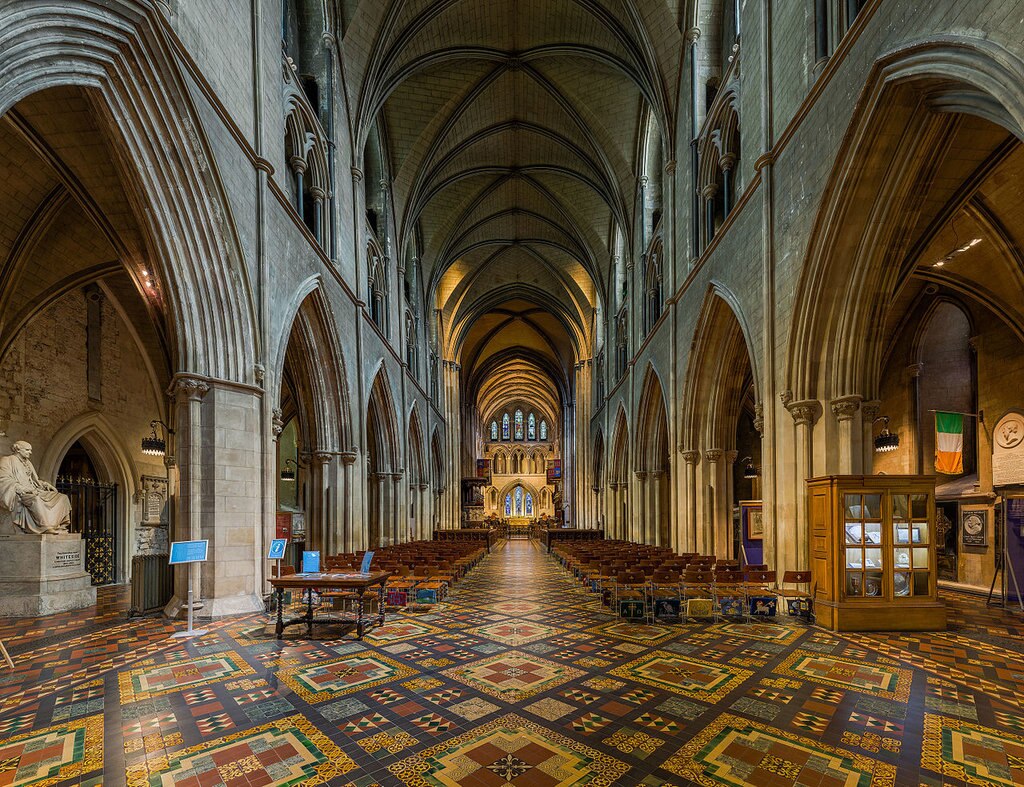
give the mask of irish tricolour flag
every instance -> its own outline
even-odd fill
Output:
[[[963,473],[963,415],[957,413],[935,412],[936,434],[935,472],[950,475],[958,475]]]

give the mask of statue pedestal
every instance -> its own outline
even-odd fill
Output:
[[[20,534],[0,535],[0,617],[38,617],[94,605],[96,601],[96,590],[91,583],[91,576],[84,570],[85,556],[85,542],[79,534],[33,535]]]

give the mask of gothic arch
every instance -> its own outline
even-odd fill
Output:
[[[697,324],[687,368],[682,404],[681,443],[685,448],[703,448],[734,449],[737,416],[747,386],[752,384],[755,403],[761,401],[758,392],[758,370],[742,315],[736,308],[736,299],[722,286],[713,284],[707,293]]]
[[[860,107],[847,131],[817,215],[792,313],[796,316],[788,347],[787,378],[794,400],[830,400],[852,395],[873,399],[877,394],[885,342],[875,327],[884,322],[889,296],[907,272],[892,263],[892,252],[904,242],[889,217],[907,209],[925,164],[920,154],[934,134],[957,113],[985,118],[1024,140],[1024,98],[1012,87],[1024,80],[1024,63],[991,40],[951,35],[940,41],[912,42],[877,59],[856,106]],[[911,89],[924,96],[924,102],[902,100]],[[869,211],[855,209],[864,205],[874,206]]]
[[[36,467],[41,479],[53,482],[64,457],[75,442],[81,442],[88,452],[102,481],[118,484],[121,492],[118,504],[118,515],[120,528],[117,562],[119,574],[118,581],[130,581],[131,557],[134,550],[135,522],[133,506],[141,485],[141,473],[119,432],[101,413],[90,412],[72,419],[59,429],[49,442]]]
[[[5,114],[24,97],[51,87],[75,85],[94,96],[104,124],[124,147],[124,185],[138,197],[137,219],[144,230],[147,249],[137,251],[121,246],[119,257],[142,291],[142,270],[151,265],[159,274],[161,298],[166,301],[174,368],[219,379],[251,383],[256,379],[253,366],[257,349],[252,292],[227,203],[190,98],[162,32],[158,12],[131,0],[114,0],[103,7],[75,0],[56,7],[20,1],[7,14],[8,23],[0,34],[0,70],[6,77],[0,85],[0,114]]]

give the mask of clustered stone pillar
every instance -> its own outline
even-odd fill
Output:
[[[682,456],[685,465],[684,494],[683,502],[684,508],[684,531],[681,546],[685,551],[698,551],[698,528],[697,505],[698,497],[697,474],[697,464],[701,454],[695,450],[682,450]]]

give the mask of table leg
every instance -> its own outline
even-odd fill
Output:
[[[279,587],[276,590],[277,602],[276,639],[280,640],[282,638],[284,626],[283,623],[283,603],[284,587]]]
[[[309,587],[308,591],[307,614],[306,618],[307,626],[307,637],[312,637],[313,629],[313,589]]]
[[[356,620],[357,640],[362,640],[363,636],[364,623],[363,619],[364,615],[364,600],[363,596],[366,588],[359,588],[357,592],[357,616]]]

